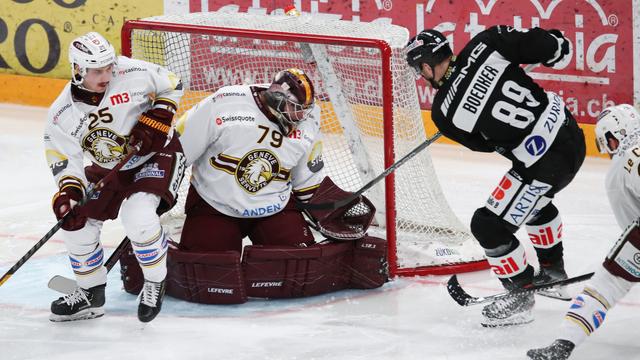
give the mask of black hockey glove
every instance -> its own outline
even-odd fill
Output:
[[[547,30],[558,42],[558,47],[553,57],[548,61],[543,63],[544,66],[551,67],[562,60],[566,56],[570,53],[569,42],[563,35],[560,30],[555,29]]]

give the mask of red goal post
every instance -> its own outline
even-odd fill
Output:
[[[170,15],[126,22],[122,29],[122,55],[161,64],[180,76],[185,86],[185,93],[180,106],[180,114],[222,86],[246,83],[268,83],[275,72],[288,67],[299,67],[311,75],[322,111],[322,126],[325,162],[328,175],[345,190],[355,191],[426,138],[413,79],[404,62],[401,49],[408,39],[407,29],[388,24],[353,23],[348,21],[279,16],[239,14],[197,13],[180,15]],[[454,215],[441,192],[427,149],[386,178],[384,183],[374,187],[366,194],[376,205],[378,213],[370,232],[374,235],[386,238],[389,246],[389,268],[392,275],[448,274],[489,268],[481,250],[467,230]],[[181,214],[174,212],[173,218],[179,218]],[[189,184],[183,184],[182,194]]]

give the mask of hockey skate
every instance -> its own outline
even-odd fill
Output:
[[[559,261],[561,262],[551,265],[541,264],[540,270],[535,275],[533,281],[534,285],[540,285],[555,281],[564,280],[569,277],[564,269],[564,261]],[[544,296],[565,301],[569,301],[573,298],[569,293],[567,286],[557,286],[549,289],[539,291],[538,294]]]
[[[76,287],[75,291],[60,298],[52,302],[50,320],[54,322],[58,322],[80,320],[91,319],[103,316],[105,312],[103,308],[105,301],[105,284],[86,289]]]
[[[532,310],[535,304],[535,299],[533,293],[515,295],[499,299],[484,307],[482,311],[484,318],[480,325],[486,327],[498,327],[518,325],[530,323],[534,320]]]
[[[140,296],[140,301],[138,309],[138,319],[144,323],[152,321],[157,316],[160,311],[165,291],[165,279],[159,283],[145,280]]]
[[[536,360],[564,360],[568,359],[575,346],[572,342],[567,340],[557,339],[550,346],[543,348],[536,349],[532,349],[527,352],[527,356],[531,359]]]

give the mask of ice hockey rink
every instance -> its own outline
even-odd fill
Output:
[[[449,298],[444,285],[448,276],[435,276],[397,279],[376,290],[348,290],[322,296],[291,300],[253,300],[238,306],[195,305],[166,297],[161,314],[145,327],[137,321],[137,298],[122,291],[117,265],[108,277],[106,315],[99,319],[55,324],[48,320],[50,302],[60,295],[47,288],[47,279],[56,274],[72,276],[62,241],[55,236],[0,288],[0,359],[231,359],[368,359],[424,359],[435,360],[526,359],[525,350],[550,343],[569,303],[537,296],[534,322],[524,326],[500,329],[485,329],[479,325],[481,306],[462,308]],[[0,188],[0,275],[4,273],[55,224],[50,208],[51,196],[56,190],[44,158],[42,138],[46,109],[0,104],[0,161],[2,184]],[[558,195],[556,201],[563,218],[567,270],[572,275],[590,272],[600,263],[619,233],[602,185],[608,160],[589,158],[572,184]],[[496,154],[474,154],[460,147],[436,144],[429,149],[445,194],[452,208],[464,223],[468,223],[473,211],[482,204],[508,167],[508,162]],[[624,300],[608,314],[603,327],[574,352],[572,359],[640,359],[636,322],[640,322],[640,289],[635,287]],[[501,291],[498,281],[486,271],[461,275],[461,282],[473,295],[486,295]],[[108,254],[124,235],[118,221],[106,224],[103,239]],[[526,241],[531,261],[535,263],[534,254]],[[571,287],[575,294],[582,285]],[[519,238],[526,239],[521,230]]]

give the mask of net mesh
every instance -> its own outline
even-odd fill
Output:
[[[337,20],[315,19],[304,15],[300,17],[213,13],[193,13],[180,15],[167,15],[145,19],[137,24],[131,33],[131,57],[163,65],[181,77],[186,91],[181,103],[178,116],[203,98],[223,86],[238,84],[269,83],[276,72],[293,66],[304,70],[312,79],[322,111],[323,155],[327,175],[344,190],[356,191],[384,170],[385,147],[384,143],[383,90],[384,72],[391,72],[393,99],[393,152],[398,160],[426,139],[414,79],[403,58],[402,49],[408,40],[406,28],[388,24],[358,23]],[[410,268],[470,262],[484,259],[482,253],[467,230],[452,212],[443,195],[427,148],[395,171],[395,209],[385,202],[384,182],[379,183],[366,193],[377,209],[372,234],[396,243],[399,268]],[[391,48],[390,68],[383,68],[383,53],[379,48],[350,45],[348,38],[383,39]],[[179,227],[188,181],[184,181],[181,202],[169,215],[173,225]],[[390,212],[397,227],[395,233],[386,234],[386,212]],[[152,24],[158,22],[182,25],[177,28],[160,30]],[[305,43],[291,38],[290,34],[306,34],[314,37]],[[255,30],[280,33],[266,39],[256,35]],[[189,29],[189,25],[203,25],[206,29]]]

